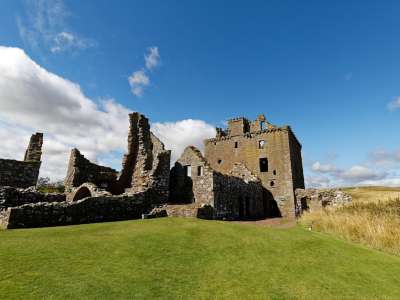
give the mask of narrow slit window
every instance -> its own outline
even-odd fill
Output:
[[[191,177],[191,166],[189,165],[185,166],[184,165],[185,174],[187,177]]]
[[[260,172],[268,172],[268,159],[266,158],[260,158],[259,160],[259,164]]]
[[[197,175],[199,176],[203,176],[203,167],[202,166],[198,166],[197,169]]]
[[[238,148],[238,142],[235,142],[234,144],[234,148]]]

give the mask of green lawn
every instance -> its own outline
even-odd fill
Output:
[[[368,299],[375,298],[400,299],[400,258],[335,239],[329,236],[308,231],[300,227],[288,229],[277,229],[234,223],[174,218],[158,219],[94,224],[65,227],[0,231],[0,298],[39,299],[85,299],[89,298],[138,299],[152,299],[156,298],[171,299],[263,299],[267,298],[282,299],[294,298],[333,299],[341,298]]]

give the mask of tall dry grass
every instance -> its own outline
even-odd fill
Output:
[[[351,241],[357,242],[373,248],[391,253],[396,255],[400,255],[400,198],[382,201],[366,202],[354,202],[338,208],[329,208],[314,212],[304,214],[300,222],[304,225],[318,231],[330,233]]]

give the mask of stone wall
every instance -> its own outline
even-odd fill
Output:
[[[297,210],[299,214],[305,211],[317,211],[323,208],[328,207],[335,207],[349,203],[352,201],[352,197],[350,195],[339,189],[296,189],[295,193],[296,195],[298,206]]]
[[[28,147],[25,152],[24,161],[37,161],[37,162],[41,161],[42,150],[43,140],[43,133],[36,133],[31,136],[30,141]]]
[[[301,146],[289,126],[277,127],[272,125],[261,115],[255,121],[251,122],[243,118],[238,118],[230,120],[228,124],[229,128],[226,132],[220,131],[216,138],[205,140],[205,157],[213,169],[226,175],[233,167],[235,163],[240,162],[244,164],[250,171],[260,179],[265,190],[272,195],[275,202],[279,210],[279,214],[286,217],[295,217],[295,201],[294,192],[295,188],[304,187],[304,182],[301,155]],[[267,170],[261,170],[260,165],[261,158],[267,166]]]
[[[65,194],[51,194],[53,193],[46,194],[37,192],[34,188],[23,189],[11,187],[0,187],[0,210],[7,209],[5,208],[19,206],[30,203],[49,202],[62,202],[66,200]]]
[[[194,203],[199,207],[208,205],[214,208],[214,218],[219,219],[235,219],[260,218],[264,216],[263,188],[259,179],[255,176],[242,164],[235,164],[229,174],[223,174],[213,170],[197,148],[189,145],[185,150],[171,171],[171,187],[170,202],[177,203]]]
[[[144,115],[137,113],[130,113],[129,118],[130,124],[128,136],[128,153],[124,155],[122,169],[118,181],[121,188],[127,193],[132,193],[143,192],[151,188],[154,203],[167,203],[169,195],[169,189],[170,161],[171,151],[165,149],[164,145],[155,135],[151,133],[148,119]]]
[[[33,186],[36,186],[37,180],[38,179],[41,162],[41,149],[43,141],[43,133],[37,133],[31,136],[29,145],[26,151],[24,161],[13,160],[11,159],[0,159],[0,186],[9,186],[21,188],[25,188]]]
[[[71,152],[68,167],[67,174],[64,183],[67,192],[73,191],[73,189],[78,187],[84,183],[92,183],[100,187],[104,188],[108,190],[115,190],[116,188],[117,176],[118,172],[111,168],[98,165],[91,162],[87,159],[80,153],[78,149],[73,149]]]
[[[171,170],[170,198],[170,202],[175,203],[193,203],[191,202],[213,204],[214,193],[213,192],[213,182],[214,170],[211,168],[198,149],[192,146],[188,146],[184,151]]]
[[[145,194],[128,195],[116,196],[90,197],[74,202],[50,202],[32,203],[0,210],[0,226],[7,229],[16,228],[41,227],[48,226],[68,225],[99,222],[123,220],[140,218],[142,214],[149,210],[148,202]]]
[[[215,218],[218,219],[234,220],[239,219],[255,219],[264,217],[264,211],[263,188],[259,179],[255,176],[242,164],[236,163],[228,175],[217,172],[214,172],[213,177],[213,184],[214,198],[213,205],[215,209]]]

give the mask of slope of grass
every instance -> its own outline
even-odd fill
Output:
[[[318,233],[307,231],[299,227],[288,229],[277,229],[222,222],[175,218],[155,219],[49,228],[0,231],[0,298],[39,299],[102,299],[106,298],[121,299],[222,299],[286,299],[290,298],[325,299],[351,298],[356,299],[377,298],[397,300],[400,296],[400,258],[371,250]]]
[[[395,199],[380,201],[357,201],[341,207],[329,209],[303,214],[301,221],[307,227],[311,226],[315,230],[333,234],[340,237],[354,242],[358,242],[370,247],[388,252],[400,256],[400,198]]]
[[[369,187],[352,187],[341,189],[352,196],[354,202],[370,202],[390,200],[391,199],[400,197],[400,187],[388,187],[373,186]]]

